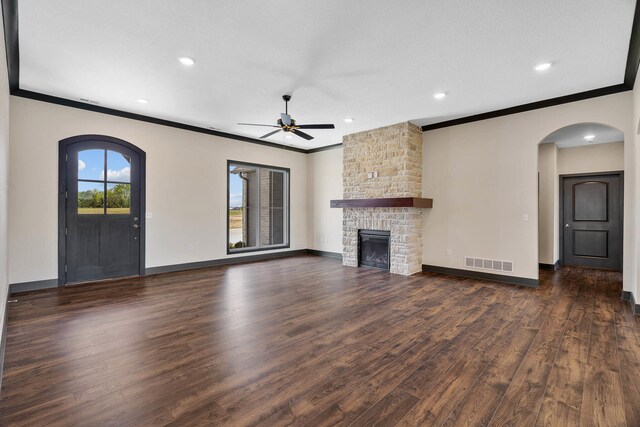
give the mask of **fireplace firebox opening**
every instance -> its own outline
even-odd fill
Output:
[[[386,270],[390,270],[390,231],[374,230],[358,230],[358,265],[378,268]]]

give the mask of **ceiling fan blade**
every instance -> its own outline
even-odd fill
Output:
[[[243,123],[236,123],[239,125],[257,126],[270,127],[278,127],[280,126],[271,125],[261,124]]]
[[[291,125],[291,116],[287,114],[283,113],[281,113],[281,119],[283,124],[287,126]]]
[[[334,124],[307,124],[305,125],[296,125],[297,128],[304,129],[335,129],[335,128]]]
[[[277,129],[277,130],[270,132],[260,137],[261,139],[266,138],[275,134],[281,131],[281,129]]]
[[[300,131],[296,129],[291,131],[293,132],[293,133],[307,140],[310,140],[315,139],[312,136]]]

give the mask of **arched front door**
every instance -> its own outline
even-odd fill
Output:
[[[145,153],[131,144],[115,138],[98,135],[84,135],[66,139],[60,142],[59,285],[70,283],[139,275],[144,275],[144,197]]]

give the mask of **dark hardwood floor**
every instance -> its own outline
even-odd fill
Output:
[[[555,272],[541,271],[541,288],[534,289],[432,274],[403,277],[376,270],[342,267],[338,260],[305,256],[18,295],[18,302],[10,304],[5,369],[0,402],[0,425],[123,426],[170,425],[360,425],[513,425],[517,426],[614,425],[640,426],[640,328],[627,303],[620,301],[621,274],[568,268]]]

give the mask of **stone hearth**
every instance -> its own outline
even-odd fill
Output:
[[[407,122],[344,136],[343,141],[343,199],[360,199],[414,197],[422,197],[422,132],[419,126]],[[390,273],[409,275],[421,271],[422,257],[422,209],[410,207],[394,208],[343,208],[343,265],[358,267],[358,229],[390,231]],[[369,172],[374,172],[374,177],[368,178]]]

